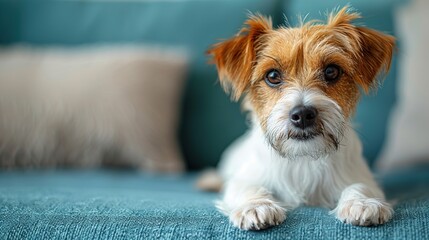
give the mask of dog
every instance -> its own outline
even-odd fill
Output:
[[[348,6],[328,15],[328,22],[311,21],[294,28],[286,27],[273,28],[271,19],[257,14],[251,15],[237,35],[214,45],[207,52],[217,68],[221,84],[234,100],[242,99],[244,108],[249,112],[251,123],[250,130],[229,147],[222,156],[218,172],[223,182],[223,199],[217,203],[217,208],[226,215],[234,226],[244,230],[259,230],[278,225],[284,221],[288,212],[301,205],[326,207],[341,221],[351,225],[368,226],[386,223],[393,216],[393,210],[375,181],[362,155],[362,145],[350,122],[360,96],[360,87],[366,94],[378,85],[377,75],[388,72],[395,47],[395,38],[368,28],[354,25],[353,21],[361,17],[359,13],[352,11]]]

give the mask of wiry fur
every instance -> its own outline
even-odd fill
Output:
[[[238,140],[224,153],[219,168],[219,173],[226,182],[224,188],[224,198],[216,204],[220,210],[227,215],[232,223],[239,228],[257,230],[280,224],[286,217],[287,211],[303,204],[327,207],[343,222],[364,226],[381,224],[389,220],[393,212],[373,178],[362,155],[361,143],[349,123],[359,98],[359,86],[366,91],[376,85],[376,77],[383,69],[388,70],[393,52],[395,38],[366,28],[353,25],[351,21],[360,17],[359,14],[350,12],[346,7],[330,15],[326,25],[316,21],[303,24],[297,28],[285,28],[273,29],[270,20],[259,16],[250,19],[241,34],[214,46],[209,52],[217,66],[222,83],[231,86],[234,100],[245,94],[244,103],[252,118],[251,130]],[[290,121],[289,111],[296,106],[314,107],[319,113],[313,126],[304,130],[293,126]],[[343,72],[339,80],[334,83],[324,81],[323,69],[331,63],[340,66]],[[276,69],[281,75],[281,84],[272,88],[264,81],[266,74],[272,69]]]
[[[293,88],[287,90],[283,98],[279,99],[268,118],[267,123],[267,129],[265,134],[266,138],[272,147],[283,157],[290,159],[298,158],[304,156],[309,156],[315,159],[322,157],[338,149],[346,124],[344,117],[341,113],[341,109],[338,104],[323,94],[313,90],[302,90]],[[300,105],[317,107],[319,114],[319,122],[316,123],[315,129],[311,131],[293,128],[288,115],[292,108]],[[313,140],[305,141],[294,140],[292,136],[303,134],[311,134],[315,136]]]

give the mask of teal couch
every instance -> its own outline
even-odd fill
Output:
[[[177,176],[149,174],[131,171],[107,170],[85,171],[73,170],[0,172],[0,239],[153,239],[266,239],[270,238],[365,239],[429,239],[429,169],[423,167],[379,176],[379,181],[390,199],[396,202],[394,219],[383,226],[366,228],[349,226],[338,222],[326,209],[302,207],[290,213],[284,224],[261,232],[246,232],[233,228],[225,217],[214,208],[213,203],[218,194],[200,192],[193,187],[198,170],[216,165],[223,150],[246,129],[245,119],[237,103],[232,103],[216,83],[217,75],[214,67],[206,64],[205,49],[219,39],[226,38],[234,34],[245,19],[248,10],[272,16],[275,24],[284,23],[284,14],[293,24],[297,13],[310,13],[310,18],[324,18],[318,14],[342,4],[332,0],[318,1],[244,0],[130,1],[0,0],[0,45],[5,46],[23,43],[43,47],[53,46],[72,47],[95,44],[151,44],[181,47],[187,49],[191,56],[191,69],[182,103],[179,137],[189,170],[195,172]],[[355,125],[363,142],[368,163],[372,166],[383,144],[389,116],[396,101],[396,57],[390,73],[376,96],[363,97],[355,118]],[[399,1],[391,0],[372,1],[371,0],[351,1],[352,6],[363,13],[363,22],[369,26],[395,35],[393,12]],[[376,113],[379,118],[372,118]]]
[[[397,200],[394,218],[385,225],[374,227],[356,227],[341,223],[328,213],[328,209],[304,207],[296,209],[290,213],[284,223],[279,226],[259,232],[248,232],[237,229],[228,223],[228,219],[215,209],[213,202],[219,195],[201,192],[194,188],[195,174],[189,174],[182,176],[168,176],[150,175],[133,172],[105,171],[67,171],[19,172],[1,173],[0,178],[0,239],[206,239],[381,239],[427,239],[429,235],[429,197],[427,193],[429,178],[427,171],[417,170],[411,172],[407,171],[384,177],[382,183],[384,188],[388,190],[389,197]]]

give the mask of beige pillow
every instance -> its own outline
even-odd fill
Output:
[[[151,171],[168,171],[175,172],[183,170],[184,166],[176,137],[180,101],[187,68],[187,55],[180,51],[153,49],[131,46],[107,46],[64,49],[35,49],[27,47],[0,48],[0,166],[4,168],[25,167],[53,167],[57,166],[94,167],[106,163],[129,166]]]
[[[429,143],[428,139],[429,135],[429,79],[427,75],[429,50],[429,29],[427,25],[429,22],[429,16],[427,13],[429,9],[429,1],[425,0],[414,0],[407,6],[399,10],[396,15],[399,34],[401,40],[398,82],[398,104],[391,117],[386,143],[382,151],[380,158],[377,163],[379,169],[384,171],[402,168],[422,163],[429,163]]]

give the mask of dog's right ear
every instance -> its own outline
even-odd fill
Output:
[[[393,53],[395,49],[395,37],[364,27],[355,26],[350,22],[361,17],[358,13],[350,12],[348,7],[344,7],[336,14],[332,13],[328,21],[328,25],[336,29],[339,34],[343,38],[349,38],[348,45],[350,45],[354,53],[354,61],[357,66],[357,73],[355,80],[363,89],[365,93],[368,93],[371,88],[375,88],[377,85],[377,76],[381,73],[387,73],[390,67]]]
[[[230,92],[232,99],[238,101],[249,86],[251,78],[253,66],[256,59],[258,50],[263,46],[263,36],[267,34],[272,28],[272,22],[270,18],[267,18],[260,15],[252,15],[246,22],[244,27],[240,30],[236,36],[232,38],[214,45],[206,53],[211,56],[212,63],[216,64],[221,84],[226,92]]]

